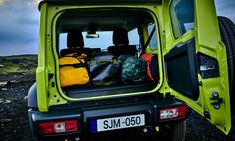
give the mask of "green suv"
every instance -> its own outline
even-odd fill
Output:
[[[234,98],[235,62],[235,26],[228,18],[216,16],[214,0],[86,0],[44,0],[39,3],[40,17],[40,25],[38,55],[38,66],[36,72],[36,83],[30,89],[28,95],[28,113],[31,130],[38,138],[46,140],[103,140],[115,140],[119,134],[125,133],[133,139],[139,135],[150,133],[166,139],[177,141],[183,141],[186,133],[186,118],[191,114],[191,108],[203,116],[223,132],[229,135],[231,124],[232,106],[231,102]],[[131,54],[138,58],[143,54],[152,54],[158,60],[151,64],[150,69],[157,77],[152,81],[133,82],[126,84],[118,82],[114,85],[104,85],[97,86],[93,84],[79,85],[68,87],[61,86],[60,68],[60,59],[66,51],[71,53],[76,50],[89,50],[92,59],[97,53],[109,52],[115,55],[126,55]],[[71,31],[79,33],[70,36]],[[116,36],[115,28],[119,29]],[[78,45],[79,48],[70,48]]]

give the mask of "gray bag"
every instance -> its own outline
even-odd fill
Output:
[[[103,85],[105,86],[114,84],[118,82],[120,73],[121,62],[114,56],[107,52],[103,52],[92,58],[92,60],[88,63],[89,65],[90,75],[90,79],[93,85]]]

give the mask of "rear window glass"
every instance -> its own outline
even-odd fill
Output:
[[[179,37],[188,31],[194,28],[194,0],[172,0],[172,2],[170,6],[170,13],[172,22],[173,30],[175,38],[177,38]]]
[[[112,52],[109,47],[118,46],[127,46],[134,49],[134,45],[136,48],[137,56],[140,50],[143,40],[142,36],[139,35],[138,27],[140,27],[148,21],[153,21],[152,16],[148,12],[138,9],[129,9],[131,10],[123,9],[103,9],[69,10],[62,13],[56,22],[56,31],[57,35],[55,39],[56,39],[56,50],[58,54],[59,54],[68,48],[67,43],[67,39],[68,37],[69,47],[74,48],[83,48],[81,47],[90,48],[93,50],[99,49],[101,51],[107,51]],[[115,35],[112,31],[116,31],[117,28],[119,28]],[[124,29],[125,33],[120,30],[119,34],[119,29]],[[80,44],[83,39],[84,45]],[[126,33],[128,33],[128,39],[126,37]],[[80,33],[80,32],[82,32],[82,38]],[[128,52],[132,52],[129,49]],[[113,39],[113,34],[114,36],[115,39]],[[126,40],[129,40],[127,43]],[[156,40],[152,42],[156,42]],[[124,40],[125,42],[121,41]]]
[[[99,33],[99,38],[86,38],[86,34],[88,33],[84,32],[83,33],[82,32],[83,36],[85,47],[94,48],[101,48],[101,50],[106,51],[107,47],[114,45],[112,41],[113,31],[105,31],[103,32],[97,32],[98,35]],[[137,28],[134,29],[128,32],[129,44],[132,45],[139,45],[139,37],[138,33]],[[67,33],[63,33],[59,35],[59,50],[67,48]]]
[[[128,32],[129,44],[132,45],[138,45],[139,43],[139,37],[137,28],[134,29]]]
[[[99,33],[99,38],[86,38],[86,34],[88,33],[84,32],[82,33],[84,42],[84,46],[86,47],[93,48],[101,48],[101,50],[106,50],[107,47],[113,45],[112,40],[112,36],[113,32],[111,31],[106,31],[104,32],[97,32],[98,35]],[[60,50],[63,49],[67,48],[67,33],[62,33],[61,35],[60,33],[59,40],[59,48]]]

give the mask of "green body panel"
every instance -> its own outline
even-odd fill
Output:
[[[170,1],[166,0],[164,2],[164,7],[163,11],[164,15],[164,24],[166,32],[166,43],[165,49],[163,46],[164,53],[169,51],[175,46],[181,42],[186,43],[190,39],[194,37],[196,41],[196,53],[200,52],[207,55],[217,59],[219,67],[220,76],[215,78],[203,79],[198,73],[198,79],[203,85],[198,87],[200,92],[199,99],[195,101],[171,89],[171,94],[175,95],[177,99],[179,99],[185,102],[192,108],[203,116],[205,112],[209,112],[210,116],[209,121],[216,126],[225,133],[228,134],[231,127],[230,105],[229,94],[228,68],[227,64],[226,49],[221,40],[214,2],[213,0],[206,0],[208,1],[200,0],[195,0],[195,26],[194,30],[189,31],[177,39],[174,38],[169,11],[169,7]],[[218,92],[219,96],[222,98],[224,103],[222,103],[220,109],[215,109],[211,103],[214,102],[211,98],[213,92]]]
[[[52,41],[51,37],[52,33],[50,29],[51,29],[52,23],[51,18],[52,20],[53,16],[50,16],[52,12],[48,12],[48,6],[45,2],[41,7],[40,28],[39,37],[40,35],[39,43],[38,54],[38,67],[36,71],[36,75],[37,93],[37,98],[39,111],[44,112],[48,111],[51,101],[55,101],[60,104],[62,104],[66,103],[66,101],[60,97],[59,98],[58,92],[54,91],[52,87],[52,83],[55,83],[53,75],[50,79],[49,77],[49,73],[54,74],[54,70],[55,66],[54,62],[54,58],[52,54]]]
[[[50,5],[44,2],[40,6],[41,15],[39,40],[38,63],[38,67],[36,73],[37,95],[39,111],[44,112],[48,111],[48,108],[53,105],[58,105],[65,104],[69,101],[79,101],[106,98],[110,98],[124,96],[146,94],[158,91],[163,94],[169,93],[173,95],[178,99],[186,102],[189,106],[202,115],[204,115],[204,112],[209,112],[210,116],[209,121],[216,126],[226,134],[229,132],[231,124],[229,90],[226,51],[225,47],[221,40],[218,23],[213,0],[195,0],[195,28],[177,39],[174,38],[169,10],[170,0],[163,0],[162,5],[152,4],[141,4],[121,5],[117,4],[107,5],[74,5],[70,6],[66,5]],[[120,94],[87,98],[70,98],[64,94],[60,87],[59,74],[58,56],[56,52],[56,21],[63,12],[69,9],[88,8],[119,8],[117,7],[126,8],[139,8],[151,11],[150,13],[154,18],[155,22],[159,28],[156,28],[156,30],[158,41],[158,52],[159,66],[164,66],[164,55],[168,53],[174,46],[181,42],[185,43],[190,39],[194,37],[196,42],[196,52],[194,53],[200,52],[217,59],[219,64],[219,68],[220,76],[215,78],[206,79],[202,79],[200,75],[198,75],[198,80],[202,82],[202,86],[199,86],[200,94],[199,99],[195,101],[181,94],[169,87],[167,79],[165,67],[161,67],[159,70],[160,74],[160,80],[157,86],[154,90],[145,92]],[[221,105],[220,109],[215,109],[213,105],[211,105],[212,100],[210,99],[214,91],[218,92],[223,101]],[[150,52],[148,48],[146,52]]]
[[[37,100],[38,106],[40,111],[48,111],[48,105],[47,88],[48,84],[46,72],[46,56],[45,58],[46,52],[45,44],[46,26],[46,15],[45,17],[47,11],[46,9],[46,5],[45,5],[41,7],[40,28],[39,37],[38,59],[38,66],[36,70],[36,76],[37,94]]]
[[[45,41],[46,43],[46,52],[44,52],[46,56],[47,60],[45,63],[47,63],[47,69],[46,67],[44,71],[48,73],[44,75],[47,76],[49,75],[49,73],[54,74],[52,78],[48,79],[48,84],[47,89],[49,98],[48,102],[48,106],[55,105],[66,104],[67,100],[74,101],[81,100],[79,101],[87,100],[118,97],[123,96],[125,96],[142,94],[146,94],[154,92],[160,88],[161,84],[161,83],[153,90],[151,91],[134,93],[116,94],[111,95],[103,96],[88,98],[71,98],[65,95],[61,89],[60,85],[59,74],[59,70],[58,59],[59,57],[55,50],[56,50],[56,22],[59,17],[65,10],[72,9],[76,9],[81,8],[79,9],[88,8],[111,8],[109,7],[118,8],[139,8],[151,11],[153,12],[155,16],[157,16],[159,10],[157,6],[145,5],[134,5],[130,6],[122,5],[114,5],[92,6],[59,6],[59,7],[47,5],[48,4],[44,3],[41,6],[43,11],[43,6],[47,7],[47,9],[48,13],[46,14],[47,20],[47,24],[45,25],[47,28],[46,36],[47,41]],[[159,53],[159,60],[162,60],[161,56],[163,56]],[[161,77],[159,82],[163,82],[163,78]],[[52,87],[51,83],[55,83],[55,87]],[[159,61],[159,63],[162,67],[162,61]],[[162,70],[160,70],[160,75],[161,73],[163,77]],[[161,48],[159,48],[159,52],[160,52],[161,52]],[[158,30],[157,28],[157,32],[158,34]],[[41,86],[36,86],[39,87]]]

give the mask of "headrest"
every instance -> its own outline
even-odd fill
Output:
[[[114,29],[113,34],[113,44],[116,45],[122,44],[127,45],[129,44],[128,33],[124,28],[118,27]]]
[[[67,47],[70,48],[75,48],[80,47],[80,48],[84,47],[84,43],[83,38],[81,31],[77,31],[79,30],[75,31],[72,31],[68,32],[67,37]]]

